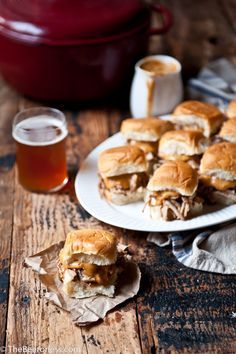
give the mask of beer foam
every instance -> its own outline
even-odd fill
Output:
[[[14,126],[12,135],[15,140],[20,143],[25,145],[36,146],[46,146],[54,144],[59,142],[63,140],[67,135],[68,131],[64,122],[50,116],[44,115],[38,115],[26,119],[20,122]]]

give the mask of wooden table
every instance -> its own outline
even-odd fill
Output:
[[[22,266],[25,257],[31,255],[64,238],[68,231],[80,227],[95,227],[101,224],[82,209],[74,195],[73,184],[73,177],[84,157],[99,143],[118,130],[122,119],[127,116],[128,111],[117,104],[112,108],[92,108],[88,106],[82,109],[78,106],[71,111],[58,104],[65,112],[69,123],[68,156],[69,169],[72,177],[70,186],[62,193],[49,195],[28,193],[18,184],[16,169],[14,163],[14,146],[11,136],[11,121],[16,112],[23,108],[40,104],[23,97],[1,81],[0,86],[0,233],[1,237],[0,250],[0,346],[6,346],[9,353],[15,351],[14,347],[66,348],[77,353],[174,353],[178,352],[205,353],[236,353],[235,313],[236,280],[235,276],[226,276],[202,272],[186,268],[176,261],[170,249],[161,249],[145,241],[145,234],[123,230],[104,225],[104,227],[114,230],[121,239],[131,244],[134,258],[139,264],[142,274],[142,280],[140,292],[136,298],[127,302],[109,314],[103,322],[87,328],[80,328],[73,326],[68,315],[44,299],[45,291],[35,274]],[[196,73],[200,66],[220,55],[226,56],[236,63],[236,43],[235,28],[236,0],[200,0],[195,2],[188,0],[166,0],[165,4],[171,8],[175,16],[175,24],[169,34],[151,42],[151,52],[161,52],[176,56],[183,64],[185,78]]]

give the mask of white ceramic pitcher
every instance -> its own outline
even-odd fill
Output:
[[[165,55],[154,55],[143,58],[135,64],[135,72],[131,88],[130,99],[130,107],[132,115],[136,118],[166,114],[171,112],[175,107],[178,104],[183,100],[183,87],[181,75],[181,65],[175,58]],[[176,69],[174,72],[170,72],[160,76],[157,76],[152,72],[142,69],[141,67],[145,62],[156,60],[166,63],[170,63],[175,65]]]

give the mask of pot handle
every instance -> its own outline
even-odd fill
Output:
[[[163,23],[161,27],[157,28],[151,28],[149,31],[149,35],[153,35],[160,34],[167,32],[169,30],[173,23],[173,18],[172,14],[169,9],[164,6],[164,5],[155,3],[157,4],[151,4],[150,7],[152,11],[156,12],[161,14],[163,19]]]

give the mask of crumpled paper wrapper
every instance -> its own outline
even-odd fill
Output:
[[[118,281],[114,298],[112,298],[102,295],[81,299],[74,299],[67,296],[62,289],[62,283],[59,278],[57,263],[59,252],[64,245],[64,241],[61,241],[38,253],[25,259],[25,265],[33,269],[37,273],[39,274],[40,281],[45,285],[48,291],[45,295],[45,297],[56,305],[70,313],[72,320],[76,325],[83,326],[93,323],[104,318],[108,311],[109,311],[126,300],[136,295],[139,289],[141,276],[140,270],[136,264],[127,259],[125,263],[125,268]]]

